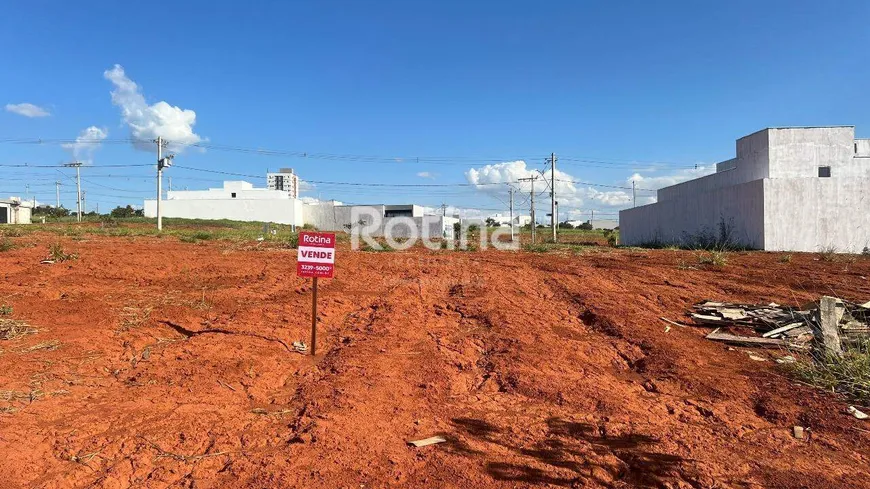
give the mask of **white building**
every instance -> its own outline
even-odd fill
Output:
[[[510,216],[506,216],[502,214],[498,213],[488,217],[493,219],[497,222],[499,226],[503,226],[508,227],[511,225],[511,220]],[[531,223],[531,217],[528,215],[514,215],[513,219],[513,223],[515,227],[521,227],[530,223]]]
[[[299,199],[299,179],[292,168],[282,168],[277,172],[267,172],[267,188],[271,190],[279,190],[287,192],[292,199]]]
[[[418,237],[429,238],[453,238],[453,224],[459,222],[457,218],[435,215],[426,215],[422,206],[410,204],[406,205],[345,205],[332,201],[303,204],[304,222],[322,231],[343,231],[348,232],[355,226],[368,228],[367,233],[372,236],[384,236],[386,231],[394,238],[410,237],[412,232]],[[408,226],[411,222],[416,229],[412,231]]]
[[[625,245],[662,244],[690,244],[700,238],[727,238],[734,244],[771,251],[815,251],[833,249],[842,252],[860,252],[870,245],[870,139],[855,139],[853,126],[832,127],[768,128],[737,140],[736,158],[718,163],[714,174],[657,190],[657,203],[620,211],[621,240]]]
[[[0,225],[5,224],[31,224],[32,208],[32,204],[15,197],[0,200]]]
[[[165,200],[161,201],[161,213],[163,217],[169,217],[197,219],[224,219],[242,221],[272,222],[282,224],[303,225],[302,204],[300,200],[291,197],[287,191],[256,188],[250,183],[243,181],[225,181],[222,188],[212,188],[207,190],[183,191],[169,191]],[[144,216],[149,217],[156,217],[156,200],[144,200]]]

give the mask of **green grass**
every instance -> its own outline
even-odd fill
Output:
[[[870,340],[847,347],[842,357],[828,356],[821,358],[812,358],[799,360],[792,364],[786,364],[784,367],[799,380],[830,392],[835,392],[843,395],[854,401],[860,402],[865,404],[870,403]]]
[[[12,306],[7,305],[3,304],[5,305],[0,305],[0,316],[8,316],[12,315],[13,311],[13,310]]]
[[[539,253],[544,253],[549,251],[552,247],[545,244],[525,244],[522,249],[528,252]]]

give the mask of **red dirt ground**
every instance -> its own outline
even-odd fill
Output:
[[[295,277],[295,250],[226,242],[182,243],[173,238],[60,238],[66,250],[80,254],[77,260],[51,265],[39,264],[54,236],[38,234],[13,239],[19,247],[0,254],[0,302],[14,307],[13,318],[26,320],[40,332],[0,344],[0,391],[18,391],[0,416],[0,487],[197,487],[271,488],[276,487],[654,487],[837,488],[870,486],[870,426],[845,414],[843,401],[788,380],[772,362],[751,361],[745,349],[734,349],[703,339],[706,329],[673,327],[667,334],[661,316],[678,319],[700,299],[797,304],[832,293],[851,300],[870,300],[870,259],[828,262],[796,253],[791,263],[781,263],[777,254],[733,253],[722,268],[695,269],[695,252],[602,249],[587,253],[458,252],[418,250],[390,253],[339,251],[336,279],[321,281],[318,357],[289,352],[285,345],[309,338],[309,282]],[[405,442],[440,434],[448,443],[413,449]],[[797,440],[790,434],[794,424],[812,427],[812,442]],[[56,350],[27,348],[52,341],[60,342]],[[783,353],[756,351],[770,359]]]

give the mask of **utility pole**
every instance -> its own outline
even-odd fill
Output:
[[[513,243],[515,239],[514,228],[513,206],[514,200],[514,190],[513,186],[509,186],[510,202],[510,216],[511,238],[511,242]]]
[[[636,185],[635,180],[632,180],[632,187],[633,203],[633,207],[636,207]]]
[[[172,192],[172,180],[171,176],[169,177],[168,178],[168,191]]]
[[[534,183],[538,178],[537,174],[533,176],[526,178],[521,178],[517,180],[521,182],[524,181],[529,181],[531,184],[530,198],[531,230],[531,241],[534,245],[536,238],[536,220],[534,202],[534,197],[535,193],[534,188]]]
[[[81,211],[82,213],[86,213],[86,191],[82,191],[81,194]]]
[[[59,189],[61,184],[60,180],[55,182],[56,188],[56,209],[60,208],[60,200]]]
[[[442,203],[441,207],[442,209],[442,216],[445,217],[446,217],[446,211],[447,207],[446,203]]]
[[[594,208],[591,212],[590,225],[592,225],[594,230]]]
[[[77,221],[81,223],[82,217],[82,195],[80,183],[80,168],[83,164],[80,162],[74,162],[72,163],[66,164],[63,166],[70,167],[75,167],[76,171],[77,203]]]
[[[551,153],[550,161],[551,163],[551,180],[550,184],[551,190],[551,220],[552,240],[555,244],[557,240],[557,227],[556,204],[555,178],[556,164],[556,157],[555,153]]]
[[[159,135],[155,141],[157,145],[157,194],[156,207],[157,227],[158,231],[162,231],[162,216],[161,211],[162,189],[162,174],[164,168],[171,166],[171,161],[175,156],[171,154],[165,158],[162,155],[162,151],[166,143]]]

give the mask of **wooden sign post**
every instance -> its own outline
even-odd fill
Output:
[[[299,232],[297,263],[297,277],[312,277],[312,320],[311,343],[311,354],[313,357],[316,353],[317,294],[318,278],[332,278],[334,274],[335,246],[335,233]]]

